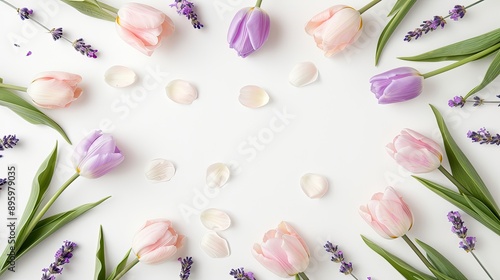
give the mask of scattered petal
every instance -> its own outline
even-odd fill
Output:
[[[214,231],[210,231],[203,236],[201,243],[201,247],[204,252],[208,255],[213,258],[221,258],[229,256],[230,252],[228,243],[225,239],[221,237]]]
[[[227,213],[217,209],[212,208],[210,209],[205,210],[201,213],[200,218],[202,223],[207,229],[217,231],[222,231],[228,229],[231,224],[231,220]]]
[[[181,104],[190,104],[198,98],[198,93],[196,88],[187,81],[177,79],[172,81],[167,85],[166,89],[168,98],[169,98],[175,102]]]
[[[300,181],[301,187],[304,192],[308,197],[313,198],[321,198],[328,191],[329,185],[327,178],[321,175],[309,173],[308,173],[304,175],[303,175]]]
[[[169,181],[174,175],[176,171],[175,167],[172,162],[168,161],[164,159],[152,159],[145,169],[145,175],[148,180],[156,182],[160,182]]]
[[[208,167],[206,175],[206,182],[209,187],[219,187],[219,188],[225,185],[228,180],[230,175],[230,171],[229,169],[225,164],[221,163],[214,163]]]
[[[129,86],[133,84],[136,80],[137,76],[135,72],[131,69],[127,67],[123,66],[116,65],[109,68],[104,74],[106,83],[113,87],[120,88]]]
[[[289,75],[289,82],[293,85],[297,87],[301,87],[309,84],[317,80],[318,76],[318,70],[315,65],[311,62],[301,62],[294,66],[292,70]]]
[[[253,85],[249,85],[240,89],[239,101],[243,105],[250,108],[257,108],[261,107],[265,105],[269,102],[269,96],[265,90],[257,86]]]

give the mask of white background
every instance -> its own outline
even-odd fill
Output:
[[[392,267],[363,243],[361,233],[421,270],[427,270],[402,240],[387,240],[380,237],[359,217],[358,207],[390,185],[401,193],[413,211],[416,222],[408,235],[431,244],[445,255],[471,279],[486,279],[472,257],[458,248],[458,238],[451,233],[446,213],[458,209],[424,188],[386,154],[385,147],[403,128],[411,128],[442,143],[429,103],[435,105],[444,116],[454,137],[480,173],[495,198],[500,202],[498,167],[499,147],[470,143],[465,132],[483,127],[499,133],[499,110],[496,106],[449,108],[446,101],[456,95],[463,95],[480,82],[491,60],[487,58],[425,80],[424,91],[418,98],[401,104],[379,105],[370,90],[369,77],[398,66],[412,66],[424,74],[449,63],[421,63],[398,60],[398,56],[410,56],[497,28],[499,2],[486,1],[471,9],[463,19],[409,43],[402,41],[405,34],[433,15],[446,15],[456,2],[423,0],[418,2],[390,40],[378,66],[374,66],[375,45],[394,1],[383,1],[363,15],[364,33],[357,43],[343,53],[327,59],[304,29],[306,22],[314,15],[334,4],[345,4],[360,8],[369,1],[263,1],[262,7],[271,17],[270,37],[261,49],[243,60],[227,45],[226,35],[232,16],[241,8],[254,5],[254,1],[232,0],[195,1],[196,9],[204,28],[197,31],[164,0],[141,1],[164,11],[175,23],[176,31],[148,58],[119,39],[113,23],[88,17],[57,0],[13,1],[14,6],[33,8],[38,19],[50,27],[63,27],[68,38],[82,38],[98,50],[99,59],[90,59],[77,53],[64,41],[53,42],[51,36],[28,21],[20,21],[13,9],[0,4],[0,75],[6,83],[27,86],[37,72],[56,70],[81,74],[84,94],[68,108],[43,111],[61,125],[75,144],[90,130],[101,129],[113,135],[125,156],[125,161],[110,173],[96,180],[79,178],[64,192],[48,214],[54,214],[112,195],[110,199],[58,231],[17,262],[15,273],[5,272],[2,279],[37,279],[65,239],[79,243],[74,257],[57,279],[93,279],[99,225],[103,225],[109,272],[129,248],[136,230],[147,219],[168,218],[186,238],[185,246],[169,261],[156,265],[137,264],[123,279],[178,279],[179,267],[176,257],[190,255],[195,262],[190,279],[231,279],[229,269],[243,266],[259,279],[278,279],[251,256],[251,248],[266,232],[286,220],[304,237],[312,253],[310,266],[306,272],[310,279],[342,279],[347,276],[338,273],[338,264],[332,263],[322,247],[327,240],[339,245],[347,260],[354,264],[354,273],[360,279],[403,279]],[[29,195],[32,179],[38,167],[57,142],[59,146],[58,166],[49,191],[49,196],[74,172],[68,160],[72,149],[52,128],[28,124],[8,109],[0,108],[1,134],[16,134],[21,140],[15,149],[2,152],[0,173],[5,175],[8,163],[18,166],[18,216]],[[220,235],[229,241],[232,255],[223,259],[211,259],[200,248],[200,240],[207,231],[199,221],[199,213],[209,207],[227,211],[234,224]],[[476,253],[494,277],[500,277],[498,236],[464,214],[469,233],[478,240]],[[191,105],[176,104],[166,97],[165,86],[173,79],[189,80],[199,90],[199,98]],[[166,158],[175,164],[177,172],[170,182],[153,184],[144,178],[144,167],[154,158]],[[140,78],[133,86],[117,90],[104,83],[104,72],[113,65],[124,65],[134,70]],[[327,176],[331,189],[322,199],[311,200],[300,189],[300,176],[310,172]],[[293,66],[302,61],[312,61],[319,69],[319,80],[300,89],[289,84],[288,75]],[[264,88],[271,97],[270,103],[259,109],[245,108],[238,101],[239,88],[253,84]],[[231,165],[232,177],[219,192],[205,186],[205,169],[215,161]],[[285,112],[290,116],[280,131],[271,131],[270,122]],[[478,95],[495,100],[500,84],[496,81]],[[453,187],[438,171],[421,176]],[[5,243],[7,228],[0,225],[0,245]],[[0,192],[1,207],[5,210],[6,193]],[[260,135],[259,146],[253,147],[250,140]],[[119,8],[122,1],[105,2]]]

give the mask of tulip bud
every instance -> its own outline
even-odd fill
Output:
[[[386,104],[406,101],[417,97],[422,92],[424,77],[416,70],[409,67],[401,67],[377,75],[372,77],[369,82],[371,83],[371,91],[375,94],[379,104]]]
[[[373,195],[371,200],[367,204],[360,207],[359,212],[363,219],[381,236],[388,239],[398,238],[404,235],[411,229],[413,222],[413,218],[412,213],[409,207],[398,193],[391,187],[387,187],[384,193],[377,193]]]
[[[47,72],[43,72],[36,75],[33,81],[27,89],[27,92],[36,105],[42,108],[50,109],[67,107],[82,94],[82,89],[78,87],[78,83],[82,80],[81,76],[74,74],[64,72],[52,71]]]
[[[400,134],[394,138],[393,142],[387,145],[387,151],[396,161],[396,162],[407,170],[414,173],[425,173],[430,172],[440,167],[443,157],[443,153],[439,144],[432,140],[410,129],[403,129]]]
[[[178,234],[172,226],[172,224],[169,220],[163,219],[155,219],[153,220],[148,220],[139,230],[134,236],[132,244],[132,250],[139,260],[140,262],[148,264],[153,264],[161,262],[171,257],[182,247],[184,236]]]
[[[230,48],[235,49],[240,57],[246,57],[258,49],[264,44],[268,37],[270,29],[270,19],[267,13],[258,7],[248,7],[242,9],[237,12],[230,25],[227,38]]]
[[[317,46],[325,52],[325,56],[330,56],[339,52],[355,42],[360,36],[362,32],[362,17],[358,11],[351,7],[343,5],[335,5],[316,15],[306,25],[305,29],[308,34],[313,36]]]

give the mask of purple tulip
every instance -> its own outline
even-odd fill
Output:
[[[229,28],[227,39],[228,39],[229,46],[237,51],[239,56],[244,57],[248,56],[264,44],[268,37],[270,29],[270,19],[267,13],[258,7],[249,7],[239,10],[233,19]]]
[[[72,162],[77,171],[77,173],[84,177],[91,178],[97,178],[102,176],[110,171],[124,160],[124,158],[117,146],[112,136],[108,134],[103,134],[99,129],[90,134],[85,138],[76,146],[71,159]]]
[[[415,98],[422,92],[424,77],[415,69],[408,67],[400,67],[374,76],[370,79],[371,87],[371,91],[375,94],[379,104],[387,104],[405,101]]]

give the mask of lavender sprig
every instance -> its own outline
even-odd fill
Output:
[[[466,103],[470,103],[472,102],[474,107],[480,106],[486,104],[499,104],[498,106],[500,107],[500,100],[498,101],[484,100],[484,99],[477,96],[473,96],[473,101],[469,100],[466,99],[461,96],[456,96],[454,97],[448,101],[448,105],[451,107],[460,107],[462,108]],[[500,95],[496,95],[497,98],[500,98]]]
[[[76,50],[90,58],[97,58],[97,50],[91,49],[91,45],[86,45],[83,41],[83,39],[79,39],[75,41],[70,40],[63,35],[63,31],[62,27],[50,29],[40,22],[36,20],[33,16],[34,15],[34,11],[26,7],[22,8],[16,8],[15,6],[4,0],[0,0],[0,1],[7,5],[16,10],[22,21],[27,19],[31,20],[38,25],[47,31],[52,37],[54,41],[62,39],[72,44]],[[27,54],[29,55],[32,53],[30,52]]]
[[[0,151],[4,151],[3,150],[12,148],[18,143],[19,139],[15,137],[17,136],[15,135],[6,135],[2,137],[0,140]]]
[[[198,21],[198,17],[194,10],[194,5],[192,2],[185,0],[174,0],[176,1],[168,6],[172,7],[176,7],[177,11],[178,14],[186,16],[191,22],[191,23],[195,29],[201,29],[204,25]]]
[[[466,7],[461,5],[455,5],[453,9],[449,10],[448,15],[443,17],[441,16],[434,16],[433,19],[424,21],[419,27],[412,31],[409,31],[406,36],[405,34],[404,41],[410,42],[413,39],[417,39],[423,35],[429,33],[427,32],[436,30],[440,25],[442,30],[447,23],[445,19],[449,18],[454,21],[456,21],[463,17],[466,13],[467,9],[485,0],[480,0]]]
[[[351,262],[346,262],[342,251],[338,250],[338,245],[334,245],[329,241],[328,240],[324,246],[325,250],[325,251],[331,254],[332,254],[331,259],[331,261],[336,263],[340,263],[340,265],[339,272],[344,274],[345,275],[351,275],[355,280],[359,279],[352,273],[353,269],[353,266]]]
[[[477,131],[468,131],[467,136],[469,138],[474,142],[478,142],[481,144],[483,144],[500,145],[500,134],[493,135],[488,131],[484,128],[482,128]]]
[[[245,272],[243,267],[236,269],[231,269],[231,270],[229,274],[235,278],[233,279],[240,280],[256,280],[253,273],[251,272]]]
[[[493,279],[489,273],[474,253],[473,250],[475,249],[476,239],[475,237],[467,236],[467,232],[468,230],[463,221],[459,212],[457,211],[450,211],[447,215],[448,219],[452,224],[451,231],[457,235],[461,240],[458,247],[464,249],[468,253],[470,252],[478,263],[489,277],[489,278],[493,280]]]
[[[192,264],[193,264],[192,257],[186,257],[183,259],[179,257],[178,260],[181,264],[181,271],[179,275],[180,279],[181,280],[188,280],[189,277],[191,272],[190,272]]]
[[[50,264],[48,268],[42,268],[42,275],[41,280],[55,280],[57,275],[62,274],[63,269],[62,265],[69,263],[71,258],[73,257],[73,252],[77,245],[76,243],[69,241],[64,241],[62,246],[55,254],[55,261]]]

